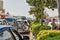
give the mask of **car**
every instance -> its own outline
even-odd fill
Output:
[[[13,18],[5,18],[6,21],[8,25],[14,26],[15,19]]]
[[[15,30],[13,29],[11,25],[0,25],[0,40],[23,40],[22,36]]]
[[[2,25],[4,20],[6,19],[0,19],[0,25]]]
[[[29,24],[27,20],[16,20],[18,25],[18,29],[19,28],[25,31],[25,29],[29,30]]]
[[[18,26],[18,32],[21,32],[19,33],[23,36],[23,40],[30,40],[30,33],[29,24],[27,20],[23,20],[19,19],[17,21],[16,19]]]

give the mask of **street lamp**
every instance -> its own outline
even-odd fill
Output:
[[[57,2],[58,12],[59,16],[58,14],[59,18],[59,23],[60,25],[60,0],[57,0]],[[60,27],[60,26],[59,26],[59,27]]]

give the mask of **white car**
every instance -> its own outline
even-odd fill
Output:
[[[6,19],[0,19],[0,25],[4,23],[2,22]]]

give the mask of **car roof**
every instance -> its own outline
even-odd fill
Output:
[[[9,28],[13,28],[12,27],[11,25],[0,25],[0,32],[1,32]]]
[[[0,19],[0,21],[4,21],[6,19]]]
[[[13,27],[10,25],[0,25],[0,29],[2,27]]]
[[[26,21],[28,20],[17,19],[19,20],[15,20],[18,21]]]
[[[8,27],[9,28],[13,27],[10,25],[0,25],[0,29],[3,28]]]

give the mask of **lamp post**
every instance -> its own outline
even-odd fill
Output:
[[[60,0],[57,0],[57,2],[58,12],[59,16],[58,14],[59,19],[59,23],[60,25]],[[59,27],[60,27],[60,26],[59,26]]]

